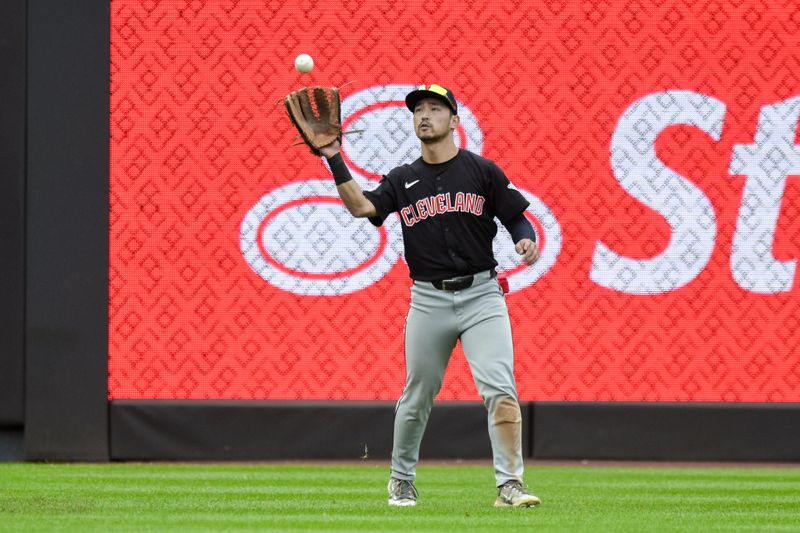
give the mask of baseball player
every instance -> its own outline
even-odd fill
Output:
[[[396,408],[388,505],[414,506],[418,497],[414,483],[421,439],[454,346],[460,340],[479,393],[488,411],[488,423],[497,487],[496,507],[529,507],[541,503],[538,497],[528,491],[523,482],[523,461],[521,445],[521,417],[513,371],[513,349],[510,322],[502,288],[496,277],[492,243],[497,231],[495,216],[507,227],[525,264],[532,265],[539,257],[535,232],[523,213],[529,204],[495,163],[456,146],[453,133],[459,123],[457,102],[451,90],[435,84],[409,92],[404,102],[413,114],[414,131],[421,142],[421,158],[390,171],[374,191],[363,191],[353,180],[341,156],[339,140],[319,149],[329,162],[341,199],[354,217],[365,217],[379,227],[390,213],[398,212],[401,217],[405,256],[413,283],[405,330],[406,383]]]

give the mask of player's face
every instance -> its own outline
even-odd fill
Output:
[[[424,98],[415,107],[413,116],[415,132],[418,138],[424,143],[433,143],[441,140],[452,134],[452,132],[458,123],[458,116],[453,114],[449,106],[440,100],[433,98]]]

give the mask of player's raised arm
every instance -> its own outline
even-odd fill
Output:
[[[350,213],[357,218],[372,217],[376,215],[376,208],[364,195],[360,187],[353,179],[340,154],[342,133],[340,97],[338,87],[313,87],[298,90],[291,93],[284,98],[287,113],[303,140],[314,155],[326,157],[331,168],[339,195]]]
[[[340,152],[340,142],[337,140],[329,145],[320,148],[320,152],[325,156],[331,169],[337,188],[340,197],[350,213],[355,217],[359,218],[372,217],[376,216],[376,209],[370,200],[365,197],[360,187],[352,177],[347,167],[344,162]]]

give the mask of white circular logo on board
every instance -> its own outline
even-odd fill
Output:
[[[284,186],[265,195],[248,211],[241,225],[240,248],[249,265],[264,279],[277,287],[297,294],[334,296],[357,291],[381,279],[397,261],[400,246],[394,241],[399,234],[395,227],[398,223],[396,217],[389,217],[381,227],[374,227],[368,220],[353,218],[341,202],[332,180],[310,180]]]
[[[352,217],[340,200],[333,180],[328,178],[292,183],[267,193],[248,211],[240,226],[240,248],[249,266],[270,284],[292,293],[304,295],[336,296],[355,292],[380,280],[392,268],[403,252],[401,228],[397,214],[390,215],[381,227],[375,227],[367,220]],[[342,100],[343,132],[342,155],[356,182],[365,190],[374,189],[383,175],[400,165],[419,158],[419,141],[414,133],[412,116],[405,104],[405,95],[415,89],[416,85],[386,85],[367,88]],[[533,283],[554,264],[561,247],[561,232],[557,220],[543,202],[527,191],[518,189],[531,203],[527,213],[540,238],[541,258],[533,267],[521,266],[510,237],[501,224],[493,247],[500,271],[507,274],[511,291],[519,290]],[[483,135],[476,118],[467,106],[458,101],[460,124],[455,134],[456,145],[481,155],[483,147]]]

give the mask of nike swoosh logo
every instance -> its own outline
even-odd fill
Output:
[[[420,181],[421,180],[415,180],[415,181],[408,183],[410,182],[406,182],[405,184],[405,188],[407,189],[411,187]]]
[[[511,189],[516,190],[516,188],[510,181],[507,186],[508,189]]]

